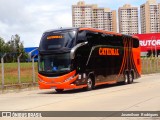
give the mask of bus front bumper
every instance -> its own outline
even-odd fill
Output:
[[[55,78],[51,78],[43,76],[39,74],[38,73],[38,77],[39,81],[38,79],[39,87],[41,89],[76,89],[85,87],[88,85],[79,85],[77,86],[76,84],[72,84],[78,79],[78,75],[75,75],[76,72],[74,71],[66,75]]]
[[[39,81],[39,88],[42,89],[76,89],[86,87],[86,85],[83,85],[77,86],[74,84],[68,84],[64,83],[60,84],[46,84],[42,82]]]

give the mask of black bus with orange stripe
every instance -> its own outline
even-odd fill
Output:
[[[117,33],[104,31],[91,28],[69,28],[65,29],[61,29],[46,31],[42,36],[39,47],[38,73],[39,85],[40,89],[55,89],[58,93],[66,89],[70,89],[85,88],[89,90],[93,89],[95,86],[103,84],[109,84],[118,83],[129,84],[133,82],[133,80],[140,77],[141,73],[140,51],[138,38],[131,36],[121,34]]]

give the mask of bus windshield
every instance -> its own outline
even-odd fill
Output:
[[[76,31],[63,31],[61,32],[53,32],[45,33],[42,37],[41,42],[39,48],[41,50],[54,50],[59,49],[64,47],[68,48],[72,48],[74,44],[76,33]]]
[[[47,55],[39,55],[39,65],[38,69],[39,67],[39,72],[44,72],[53,73],[62,72],[66,72],[71,71],[71,65],[70,54],[68,53],[63,53],[63,54]]]

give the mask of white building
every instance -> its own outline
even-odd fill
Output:
[[[141,25],[141,33],[153,33],[160,32],[160,4],[157,3],[156,0],[147,0],[147,2],[146,3],[141,5],[140,8]]]
[[[117,32],[116,14],[116,11],[111,11],[110,9],[106,8],[98,8],[98,5],[94,4],[93,5],[89,5],[85,4],[85,2],[83,1],[81,1],[76,4],[78,5],[72,5],[72,26],[75,27],[90,27],[99,29],[104,30]]]
[[[123,5],[125,6],[119,8],[118,10],[119,22],[119,32],[123,34],[127,34],[130,35],[134,34],[138,34],[139,30],[138,29],[138,8],[136,7],[131,7],[131,5],[127,4]]]

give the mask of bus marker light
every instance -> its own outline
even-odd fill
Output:
[[[78,79],[81,79],[81,75],[80,76],[79,74]]]
[[[83,74],[83,78],[86,78],[86,74],[84,72]]]

